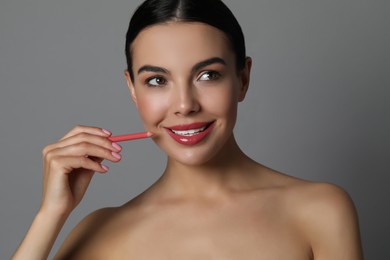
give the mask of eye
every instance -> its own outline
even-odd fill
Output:
[[[156,76],[158,77],[153,77],[149,78],[146,80],[146,84],[151,87],[160,87],[166,84],[166,80],[162,77]]]
[[[202,73],[198,79],[200,81],[210,81],[219,79],[220,75],[221,77],[220,73],[219,73],[215,71],[207,71],[203,73]]]

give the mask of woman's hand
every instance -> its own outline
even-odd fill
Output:
[[[104,173],[108,171],[107,167],[100,163],[104,160],[108,160],[114,162],[120,161],[121,157],[119,154],[121,147],[115,143],[111,142],[108,138],[111,134],[109,131],[94,127],[81,126],[77,126],[54,144],[48,145],[43,150],[44,166],[42,206],[33,221],[24,239],[12,257],[12,259],[47,259],[56,238],[71,211],[76,207],[83,197],[90,182],[93,176],[94,172]]]
[[[122,148],[117,144],[112,142],[107,138],[112,134],[108,131],[100,128],[83,126],[76,126],[62,138],[58,141],[45,147],[43,150],[44,169],[43,184],[43,193],[41,211],[45,211],[62,215],[68,214],[76,207],[83,197],[92,178],[95,172],[104,173],[108,172],[108,167],[100,163],[104,160],[108,160],[114,162],[120,161],[121,157],[119,153]]]

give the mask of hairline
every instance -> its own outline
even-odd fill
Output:
[[[198,23],[206,25],[214,28],[221,32],[227,43],[230,50],[231,51],[233,52],[235,60],[235,65],[237,73],[243,69],[238,66],[238,62],[239,56],[238,58],[234,48],[232,40],[229,37],[227,33],[217,27],[205,22],[193,19],[180,18],[176,16],[175,16],[163,21],[149,25],[145,27],[140,31],[139,31],[130,44],[130,46],[127,46],[129,55],[132,61],[133,55],[133,44],[140,34],[144,31],[148,29],[156,26],[173,24],[174,23],[185,23],[194,24]],[[131,61],[132,68],[127,68],[127,70],[131,70],[132,71],[128,71],[131,77],[131,80],[134,82],[133,62],[132,63]]]

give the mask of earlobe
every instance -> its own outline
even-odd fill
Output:
[[[127,85],[129,89],[131,96],[132,99],[137,108],[138,108],[137,98],[136,95],[134,85],[131,79],[130,74],[128,70],[125,70],[124,72]]]
[[[239,97],[238,101],[240,102],[244,100],[248,89],[249,87],[250,80],[250,76],[252,64],[252,59],[249,57],[247,57],[245,61],[245,66],[243,70],[242,70],[240,74],[241,86],[240,90]]]

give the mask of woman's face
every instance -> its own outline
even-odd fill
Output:
[[[232,135],[236,119],[238,102],[244,99],[249,80],[250,60],[248,59],[246,68],[242,72],[237,73],[235,63],[235,56],[224,33],[213,27],[202,23],[170,22],[171,23],[157,25],[146,28],[139,34],[131,46],[134,77],[132,84],[127,71],[126,77],[132,96],[142,119],[146,130],[155,133],[154,141],[166,152],[169,158],[185,164],[192,165],[203,164],[215,156],[226,144]]]

